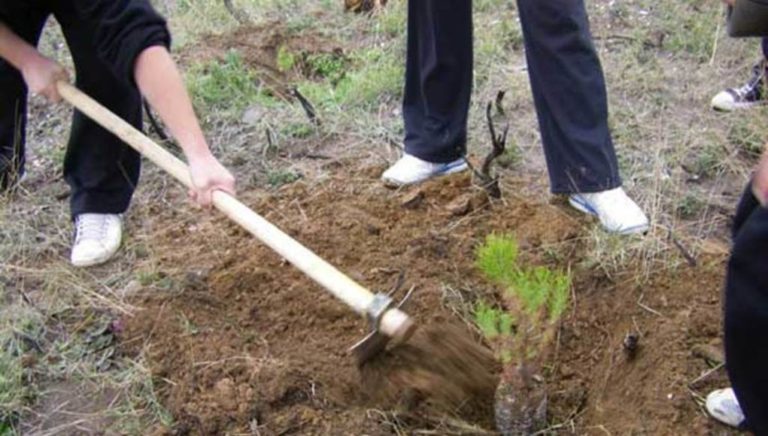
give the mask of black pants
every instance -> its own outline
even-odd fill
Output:
[[[71,188],[71,211],[73,216],[82,213],[122,213],[127,209],[139,176],[140,158],[134,150],[79,112],[75,110],[64,166],[64,176]],[[141,129],[141,97],[137,89],[124,81],[118,80],[115,75],[97,55],[95,44],[95,29],[79,20],[69,1],[30,1],[19,2],[18,10],[11,15],[12,19],[5,23],[18,35],[33,45],[37,44],[45,22],[53,14],[60,24],[73,57],[76,71],[76,86],[135,127]],[[23,172],[28,92],[20,72],[0,58],[0,159],[0,171],[6,179],[8,174],[19,174]]]
[[[591,40],[587,14],[582,0],[517,0],[524,35],[529,74],[553,193],[594,192],[615,188],[621,185],[617,161],[607,122],[608,112],[604,78],[599,60]],[[473,68],[471,0],[409,0],[408,51],[404,105],[406,152],[431,162],[448,162],[461,156],[466,148],[467,124]]]
[[[761,207],[748,188],[742,198],[737,211],[734,227],[734,244],[727,272],[725,304],[725,344],[727,368],[730,379],[749,426],[759,436],[768,434],[768,209]]]

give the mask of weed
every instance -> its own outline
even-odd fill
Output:
[[[661,31],[669,33],[664,42],[664,47],[672,52],[685,53],[700,62],[708,60],[712,55],[713,45],[717,36],[716,27],[712,25],[722,18],[722,9],[717,3],[703,3],[697,0],[688,0],[680,2],[671,2],[667,4],[659,3],[661,18],[660,22],[663,27]]]
[[[13,424],[16,420],[20,411],[27,402],[29,390],[24,380],[24,373],[21,361],[21,353],[15,340],[0,337],[8,344],[0,355],[0,429],[4,428],[11,429]],[[1,435],[6,433],[0,432]]]
[[[186,76],[189,90],[197,107],[202,111],[219,110],[229,113],[233,111],[238,115],[251,102],[258,99],[261,93],[255,76],[244,64],[239,53],[235,51],[229,51],[222,61],[214,61],[204,64],[198,64],[191,67]]]
[[[146,287],[152,287],[155,289],[163,291],[169,291],[174,287],[175,283],[174,279],[162,271],[139,271],[136,278],[141,286]]]
[[[278,169],[276,170],[269,170],[267,173],[267,182],[271,187],[276,188],[288,184],[295,182],[301,178],[301,174],[290,170]]]
[[[763,153],[766,135],[766,131],[763,127],[763,123],[755,117],[750,116],[736,117],[728,130],[727,137],[729,143],[733,145],[749,159],[757,159]]]
[[[512,168],[520,164],[523,158],[521,150],[518,145],[514,143],[514,139],[512,139],[511,143],[506,146],[503,154],[496,158],[495,163],[501,167],[507,169]]]
[[[377,25],[377,29],[389,37],[395,37],[403,34],[403,30],[406,26],[406,2],[391,2],[378,14]]]
[[[290,123],[285,126],[281,129],[281,133],[292,138],[297,139],[305,139],[311,136],[315,131],[315,127],[312,125],[305,122],[296,122],[294,123]]]
[[[700,177],[711,177],[716,175],[723,166],[725,155],[725,151],[723,147],[716,143],[709,143],[699,150],[696,157],[694,159],[692,166],[689,170],[693,173]]]
[[[353,53],[351,61],[352,66],[336,84],[330,81],[316,82],[305,82],[300,85],[300,90],[309,100],[326,109],[338,108],[349,109],[355,108],[364,109],[372,105],[378,105],[383,100],[389,99],[394,100],[399,98],[402,89],[403,63],[389,51],[379,48],[372,48]]]
[[[285,46],[281,46],[278,50],[276,61],[276,65],[280,71],[286,72],[292,70],[296,64],[296,56]]]
[[[306,62],[311,74],[326,79],[332,84],[337,84],[345,76],[347,64],[346,60],[340,54],[334,53],[317,53],[309,55]]]
[[[691,194],[686,194],[682,199],[677,207],[677,210],[680,217],[684,219],[692,219],[697,217],[706,207],[706,203],[699,198],[699,196]]]
[[[184,314],[180,313],[178,316],[180,324],[182,325],[182,329],[187,336],[193,336],[197,335],[200,331],[199,327],[195,324]]]

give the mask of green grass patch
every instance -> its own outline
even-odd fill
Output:
[[[290,170],[280,169],[276,169],[274,170],[269,170],[267,173],[267,182],[271,187],[276,188],[288,184],[292,183],[300,179],[301,175],[298,173]]]
[[[238,114],[254,101],[267,102],[272,99],[261,92],[258,78],[244,63],[240,54],[235,51],[230,51],[225,56],[223,60],[193,65],[188,71],[186,77],[187,85],[196,107],[200,111],[221,111],[231,114]]]
[[[365,109],[378,106],[382,100],[398,100],[402,93],[404,70],[404,63],[401,58],[390,50],[379,48],[370,48],[351,54],[350,68],[336,84],[327,79],[319,82],[306,81],[299,86],[302,93],[311,101],[322,108]],[[334,65],[326,65],[332,69]]]

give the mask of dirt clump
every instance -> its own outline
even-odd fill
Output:
[[[498,381],[499,365],[491,351],[469,335],[466,329],[457,325],[441,324],[423,327],[407,342],[394,347],[361,368],[361,378],[363,390],[376,404],[409,411],[422,407],[433,413],[447,413],[465,415],[475,414],[473,421],[492,422],[492,397]]]

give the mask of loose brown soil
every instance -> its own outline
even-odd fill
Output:
[[[449,177],[423,186],[419,192],[386,190],[375,178],[383,168],[356,170],[341,166],[335,174],[313,185],[300,181],[271,195],[244,193],[242,200],[365,286],[383,292],[393,287],[401,270],[406,274],[405,288],[417,287],[408,310],[422,327],[415,341],[361,372],[346,349],[365,334],[364,321],[245,232],[221,217],[192,220],[178,212],[157,207],[152,240],[153,253],[143,267],[157,270],[173,283],[162,290],[149,285],[135,303],[143,309],[127,320],[122,343],[125,353],[146,353],[162,403],[175,417],[174,427],[157,430],[175,434],[390,434],[431,428],[436,434],[457,433],[473,434],[493,430],[493,363],[478,337],[452,348],[441,339],[441,325],[464,326],[471,303],[479,297],[494,300],[499,292],[482,280],[473,265],[473,249],[489,232],[511,232],[518,236],[524,261],[573,271],[575,296],[543,375],[549,388],[550,424],[569,434],[703,434],[721,430],[704,416],[693,395],[726,382],[721,372],[689,388],[689,384],[709,368],[691,350],[720,336],[719,301],[724,255],[704,257],[697,268],[655,269],[647,282],[638,283],[636,271],[608,275],[590,260],[587,233],[592,223],[563,207],[518,197],[513,193],[526,190],[522,182],[506,185],[507,198],[499,202],[470,201],[467,208],[456,209],[457,198],[478,196],[467,176]],[[621,346],[628,332],[639,334],[639,349],[631,356]],[[433,353],[419,344],[425,340],[443,353]]]

